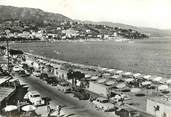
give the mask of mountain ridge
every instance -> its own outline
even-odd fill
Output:
[[[116,23],[103,21],[97,22],[89,21],[85,20],[87,21],[83,21],[81,22],[86,23],[100,25],[104,25],[114,27],[118,27],[126,29],[133,29],[139,31],[143,33],[150,34],[152,36],[171,36],[171,28],[170,30],[168,29],[162,29],[147,27],[139,27],[127,24],[121,23]]]
[[[53,20],[60,21],[71,20],[71,19],[61,14],[57,13],[46,12],[40,9],[32,8],[22,7],[18,7],[10,6],[0,5],[0,17],[5,19],[12,18],[27,19],[38,21],[45,20]]]

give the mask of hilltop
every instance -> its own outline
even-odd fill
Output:
[[[67,21],[71,20],[71,19],[61,14],[55,13],[46,12],[40,9],[30,8],[20,7],[6,6],[0,5],[0,18],[5,19],[12,19],[10,18],[16,19],[27,20],[31,20],[35,22],[48,21]]]

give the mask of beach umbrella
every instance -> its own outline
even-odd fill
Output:
[[[98,76],[93,76],[92,75],[91,80],[97,80],[98,78]]]
[[[103,78],[104,79],[100,79],[96,82],[101,83],[103,83],[107,80]]]
[[[25,105],[27,106],[23,106],[22,109],[23,111],[30,112],[36,110],[36,107],[32,105]]]
[[[148,85],[149,85],[153,82],[149,81],[146,81],[142,82],[142,84],[143,86]]]
[[[92,76],[89,74],[85,74],[85,78],[90,78]]]
[[[171,79],[170,79],[166,81],[167,84],[171,84]]]
[[[122,70],[118,70],[114,73],[119,74],[123,73],[123,71]]]
[[[106,68],[101,68],[102,72],[103,71],[109,70]]]
[[[111,80],[110,80],[106,82],[106,85],[111,85],[115,84],[115,81]]]
[[[8,105],[3,109],[7,112],[11,112],[9,111],[17,110],[17,106],[13,105]]]
[[[136,93],[141,91],[141,89],[139,88],[133,88],[130,90],[132,93]]]
[[[108,69],[107,72],[114,72],[116,70],[114,69]]]
[[[127,82],[131,82],[135,80],[133,78],[129,78],[124,80]]]
[[[163,79],[161,78],[163,77],[157,77],[153,79],[153,81],[158,82]]]
[[[142,75],[139,73],[133,74],[134,77],[138,77]]]
[[[145,75],[143,78],[148,80],[149,79],[153,76],[149,75]]]
[[[158,85],[158,90],[165,90],[169,88],[168,85],[160,85],[159,87]]]
[[[116,87],[120,89],[125,87],[127,85],[125,83],[121,83],[116,86]]]
[[[121,76],[117,75],[114,75],[110,78],[115,79],[117,79]]]
[[[130,72],[125,72],[124,75],[127,76],[131,76],[133,74]]]
[[[108,73],[104,73],[103,76],[110,76],[112,74]]]

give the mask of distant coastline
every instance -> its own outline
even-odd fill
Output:
[[[46,40],[48,41],[44,40],[37,40],[29,41],[31,40],[26,41],[28,40],[24,41],[13,41],[9,43],[27,43],[42,42],[50,42],[48,43],[55,42],[88,42],[103,41],[110,41],[121,42],[132,41],[137,40],[141,40],[139,39],[130,39],[119,37],[118,39],[118,37],[114,39],[105,39],[93,38],[85,40],[86,39],[72,40],[68,39],[64,40]]]

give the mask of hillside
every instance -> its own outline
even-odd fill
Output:
[[[10,6],[6,6],[0,5],[0,18],[3,19],[12,19],[10,18],[16,19],[31,20],[36,22],[45,21],[66,21],[71,20],[71,19],[63,15],[55,13],[44,12],[43,10],[32,8],[16,7]]]
[[[73,20],[61,14],[55,13],[46,12],[40,9],[31,8],[19,7],[8,6],[0,5],[0,18],[1,20],[6,19],[18,19],[22,21],[24,20],[29,21],[29,23],[43,24],[46,23],[46,24],[49,23],[54,25],[55,27],[56,23],[57,23],[65,21],[76,21],[78,20]],[[163,30],[151,28],[138,27],[124,24],[119,23],[105,22],[100,22],[84,21],[80,21],[81,23],[90,24],[100,25],[104,25],[112,27],[119,27],[123,29],[130,29],[135,30],[142,33],[149,34],[151,36],[171,36],[171,31],[167,30]]]
[[[142,33],[149,34],[150,34],[150,36],[158,37],[159,35],[159,37],[162,36],[171,36],[171,30],[164,30],[153,28],[142,27],[138,27],[130,25],[119,23],[105,22],[97,22],[87,21],[83,21],[84,23],[93,24],[100,25],[104,25],[114,27],[118,27],[126,29],[131,29],[136,30]]]

